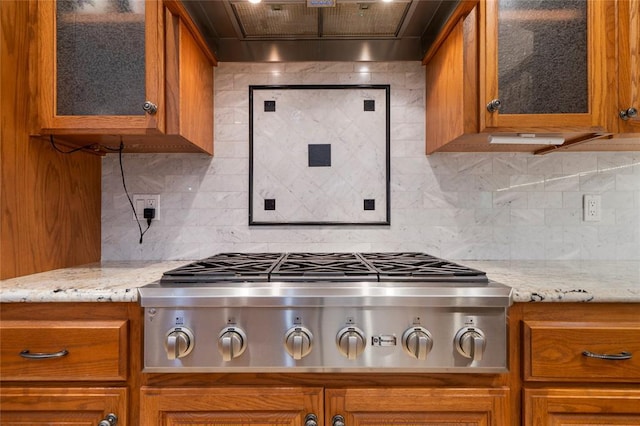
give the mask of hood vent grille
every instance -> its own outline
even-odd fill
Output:
[[[394,0],[390,3],[379,0],[336,0],[334,7],[307,7],[308,0],[264,0],[256,5],[244,0],[190,0],[183,3],[219,61],[227,62],[247,61],[263,62],[328,61],[419,61],[455,8],[461,0]]]
[[[335,7],[327,8],[309,8],[304,1],[299,2],[275,3],[264,2],[257,4],[251,4],[245,1],[236,1],[229,3],[242,37],[248,39],[273,39],[302,38],[389,37],[394,38],[398,36],[411,2],[398,0],[389,3],[348,2],[337,3]]]

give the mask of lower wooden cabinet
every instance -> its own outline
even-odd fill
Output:
[[[322,424],[322,388],[301,387],[221,387],[211,388],[203,387],[191,388],[187,387],[175,388],[153,388],[143,387],[141,391],[140,426],[175,426],[187,424],[191,426],[218,425],[246,425],[301,426],[309,413],[316,416],[318,425]]]
[[[637,356],[640,351],[640,326],[638,304],[626,304],[543,303],[539,304],[515,304],[510,313],[512,322],[521,318],[519,327],[511,327],[514,332],[521,331],[521,336],[514,339],[522,341],[522,359],[522,424],[526,426],[602,425],[613,426],[640,426],[640,363]]]
[[[507,389],[458,388],[364,388],[326,389],[314,387],[284,387],[151,388],[146,386],[141,393],[141,426],[212,425],[242,424],[308,426],[340,426],[344,424],[354,426],[407,424],[414,425],[467,425],[500,426],[509,425],[509,393]]]
[[[524,426],[594,425],[623,426],[635,426],[640,425],[640,389],[587,389],[581,388],[559,389],[524,389]]]
[[[395,425],[401,424],[414,426],[455,425],[501,426],[509,424],[509,389],[456,388],[354,388],[352,389],[326,389],[325,396],[327,425],[338,426],[333,420],[338,416],[343,416],[345,425],[352,426]]]
[[[131,303],[72,303],[0,303],[0,426],[40,426],[44,425],[95,426],[112,414],[117,417],[117,426],[137,426],[139,357],[130,355],[139,353],[140,332],[141,328],[139,307]]]
[[[42,388],[36,387],[4,387],[0,388],[0,425],[6,426],[21,425],[55,425],[76,426],[97,425],[109,415],[114,414],[117,418],[117,425],[127,425],[127,389],[123,387],[99,387],[95,388],[77,387]]]

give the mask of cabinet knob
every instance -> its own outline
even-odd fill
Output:
[[[311,413],[309,414],[307,414],[305,418],[304,426],[318,426],[317,420],[317,416],[315,414]]]
[[[157,111],[157,105],[156,105],[150,101],[145,101],[143,104],[142,109],[147,113],[151,115],[154,115]]]
[[[98,426],[116,426],[118,422],[118,419],[116,415],[112,413],[110,413],[102,420],[98,423]]]
[[[499,111],[501,108],[502,104],[500,99],[494,99],[488,103],[486,107],[488,112],[492,113],[495,112]]]
[[[345,420],[343,416],[339,415],[335,415],[332,419],[332,426],[345,426]]]
[[[619,117],[623,120],[626,121],[630,119],[631,118],[636,117],[638,112],[636,108],[632,107],[629,108],[625,110],[621,110],[619,113]]]

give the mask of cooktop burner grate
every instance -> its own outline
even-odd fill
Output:
[[[389,279],[399,280],[416,279],[421,280],[436,279],[440,280],[445,279],[470,279],[474,278],[483,281],[487,279],[484,272],[445,260],[424,253],[414,252],[403,252],[401,253],[363,253],[359,255],[374,268],[378,273],[381,281]]]
[[[277,264],[285,255],[281,253],[221,253],[193,263],[165,272],[162,279],[163,282],[200,282],[217,280],[232,281],[268,281],[269,274]]]
[[[364,281],[368,282],[387,281],[447,282],[469,282],[488,283],[485,272],[470,268],[423,253],[415,252],[398,252],[396,253],[223,253],[165,272],[161,281],[164,284],[187,283],[297,281],[301,282]]]
[[[353,253],[288,253],[270,274],[272,281],[277,280],[287,281],[292,280],[299,280],[301,277],[306,280],[354,280],[377,281],[377,272]]]

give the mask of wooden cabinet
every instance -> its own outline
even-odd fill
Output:
[[[112,388],[102,387],[92,388],[70,387],[55,387],[51,388],[31,387],[9,387],[3,386],[0,390],[0,425],[44,425],[61,424],[73,426],[96,425],[110,414],[117,417],[118,425],[127,425],[127,389],[123,387]]]
[[[636,389],[565,389],[524,389],[524,426],[567,425],[605,425],[630,426],[640,424],[640,390]]]
[[[509,425],[509,394],[507,389],[459,388],[353,388],[340,389],[309,387],[279,387],[231,386],[233,387],[163,388],[143,387],[142,392],[140,417],[143,425],[179,425],[189,419],[189,424],[243,424],[254,423],[266,425],[273,424],[303,425],[310,414],[314,415],[318,425],[339,425],[341,420],[348,425],[372,425],[406,423],[418,425]]]
[[[451,17],[451,22],[424,58],[426,81],[426,153],[470,151],[507,151],[541,153],[558,150],[640,150],[639,141],[612,142],[608,139],[617,129],[618,78],[616,74],[616,2],[610,0],[594,2],[548,2],[536,3],[513,1],[488,0],[484,1],[462,1]],[[619,29],[625,33],[634,33],[637,23],[634,12],[630,12],[631,30]],[[631,65],[626,67],[634,71],[636,64],[633,54],[638,49],[631,46]],[[564,139],[562,146],[546,145],[553,139]],[[635,3],[626,7],[631,10],[638,8]],[[630,44],[637,45],[637,36]],[[631,85],[637,85],[638,78]]]
[[[640,362],[637,355],[640,351],[640,320],[637,304],[562,304],[541,304],[516,306],[515,316],[519,317],[522,308],[520,326],[522,345],[522,412],[523,424],[527,426],[560,425],[640,425]]]
[[[481,112],[480,131],[497,132],[547,133],[552,132],[607,132],[604,115],[611,100],[615,86],[609,85],[607,80],[614,63],[607,55],[607,18],[615,16],[614,1],[570,2],[552,1],[537,3],[522,1],[488,0],[480,3],[480,20],[479,25],[481,61],[479,76],[482,82],[480,96]],[[499,100],[500,106],[491,107],[491,102]]]
[[[640,134],[640,3],[636,0],[617,0],[617,4],[618,54],[618,112],[619,118],[617,122],[619,133],[631,133]],[[630,108],[637,111],[634,116]]]
[[[595,382],[611,381],[624,382],[640,382],[640,358],[632,355],[640,353],[640,322],[609,323],[604,321],[591,322],[539,321],[524,321],[524,379],[531,381],[562,381]]]
[[[40,135],[55,135],[56,140],[75,146],[99,145],[117,148],[122,140],[126,152],[198,152],[213,153],[213,66],[216,62],[181,4],[176,1],[151,0],[123,3],[98,0],[94,2],[38,2],[40,38]]]
[[[140,426],[174,426],[186,424],[193,425],[221,425],[236,424],[281,425],[299,426],[305,423],[304,419],[309,414],[314,414],[318,420],[318,424],[322,425],[322,401],[323,397],[321,388],[278,387],[210,387],[152,388],[145,387],[141,389]]]
[[[484,425],[488,426],[509,425],[509,393],[507,389],[457,388],[351,388],[349,389],[327,389],[325,393],[327,425],[332,425],[329,421],[339,416],[345,419],[345,424],[352,426],[363,426],[409,424],[414,425]]]
[[[126,364],[127,354],[127,322],[123,320],[117,321],[28,321],[3,321],[0,325],[0,332],[3,340],[0,350],[0,380],[20,380],[91,381],[126,380],[127,376]]]
[[[28,424],[33,425],[57,424],[80,425],[97,424],[111,414],[117,416],[119,426],[136,425],[137,411],[132,418],[128,412],[130,402],[137,403],[137,392],[129,392],[137,384],[137,375],[131,372],[139,368],[139,361],[130,357],[130,352],[138,351],[137,340],[140,335],[137,310],[133,303],[11,303],[0,306],[0,425]]]

